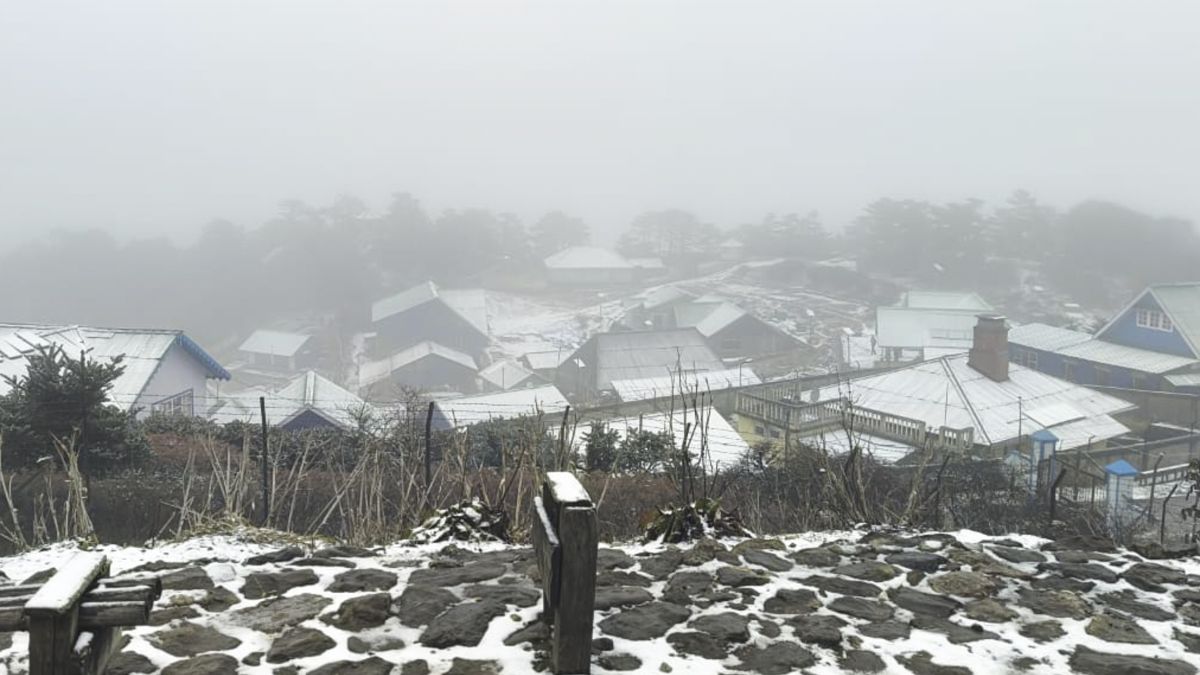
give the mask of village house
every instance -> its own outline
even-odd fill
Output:
[[[674,330],[613,332],[596,334],[569,356],[557,369],[555,382],[568,396],[583,401],[590,401],[614,393],[613,382],[619,380],[654,378],[724,370],[724,365],[695,327]]]
[[[678,288],[666,286],[647,293],[639,303],[627,310],[619,323],[631,330],[693,328],[699,331],[719,357],[728,361],[769,356],[795,350],[800,344],[799,340],[771,324],[755,316],[733,303],[716,296],[709,295],[697,297]]]
[[[569,405],[562,393],[552,385],[506,392],[439,400],[434,403],[434,411],[431,425],[434,430],[460,429],[482,422],[523,417],[540,417],[547,428],[560,426],[563,413]]]
[[[1013,362],[1071,381],[1093,386],[1146,390],[1178,390],[1188,392],[1200,391],[1200,283],[1154,285],[1147,288],[1094,335],[1083,332],[1036,323],[1015,327],[1010,334],[1010,352]]]
[[[10,323],[0,325],[0,394],[8,393],[9,385],[3,377],[20,377],[26,373],[29,355],[52,345],[60,346],[68,358],[81,358],[108,363],[121,356],[124,369],[109,391],[109,404],[125,411],[135,411],[140,418],[154,414],[200,416],[208,408],[208,381],[230,380],[230,373],[198,344],[180,330],[108,328]]]
[[[553,285],[585,287],[600,287],[632,284],[639,278],[639,271],[636,266],[614,251],[604,248],[588,246],[578,246],[565,249],[545,258],[544,265],[548,282]]]
[[[255,330],[237,349],[251,366],[274,371],[293,372],[313,367],[316,360],[316,353],[312,346],[311,335],[271,330]]]
[[[618,399],[623,402],[640,401],[677,396],[683,393],[713,393],[728,389],[761,384],[763,380],[746,364],[740,364],[739,368],[713,371],[686,373],[682,375],[663,375],[655,377],[612,380],[612,386]]]
[[[275,391],[248,390],[218,397],[208,412],[209,419],[220,424],[238,421],[254,424],[260,423],[262,411],[259,398],[263,397],[262,408],[265,408],[268,425],[291,431],[328,428],[348,431],[356,429],[361,421],[367,421],[377,412],[361,398],[313,370],[309,370],[295,377],[285,386]]]
[[[520,357],[519,362],[524,367],[546,382],[553,382],[558,366],[572,353],[573,349],[561,349],[529,352]]]
[[[483,356],[490,342],[485,292],[478,289],[442,289],[430,281],[374,303],[371,313],[378,353],[394,353],[421,343],[432,342],[476,358]]]
[[[391,396],[401,387],[423,390],[472,393],[478,390],[478,369],[476,361],[471,355],[431,341],[426,341],[399,351],[386,358],[363,363],[359,366],[358,389],[360,393],[366,393],[372,398]]]
[[[503,359],[494,362],[479,371],[478,375],[484,388],[494,391],[504,391],[508,390],[548,384],[548,380],[540,376],[517,361]]]
[[[941,357],[814,390],[803,402],[782,401],[752,394],[739,395],[736,405],[740,430],[751,438],[771,440],[791,446],[799,444],[820,447],[838,455],[856,444],[881,461],[896,461],[919,449],[997,459],[1021,448],[1031,434],[1045,430],[1056,436],[1059,450],[1086,449],[1103,450],[1109,441],[1130,432],[1118,418],[1136,409],[1128,402],[1009,361],[1008,327],[1004,317],[985,315],[978,318],[969,352]]]
[[[918,361],[967,352],[971,348],[973,328],[978,314],[991,312],[995,309],[976,293],[958,292],[910,291],[903,294],[896,305],[876,308],[875,334],[871,346],[876,364]]]

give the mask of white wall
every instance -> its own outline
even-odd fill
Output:
[[[208,409],[207,382],[208,370],[181,346],[177,343],[171,346],[143,391],[135,406],[141,409],[139,417],[149,416],[153,403],[191,389],[193,394],[194,415],[203,416]]]

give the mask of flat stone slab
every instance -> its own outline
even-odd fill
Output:
[[[290,569],[277,572],[255,572],[246,577],[241,593],[246,599],[258,599],[270,596],[281,595],[291,589],[318,583],[319,579],[315,572],[310,569]]]
[[[1193,675],[1197,672],[1197,666],[1179,660],[1154,658],[1132,655],[1126,655],[1096,651],[1079,644],[1075,649],[1069,661],[1071,668],[1077,672],[1089,675]]]
[[[894,609],[891,605],[884,603],[851,596],[842,596],[831,601],[828,605],[829,610],[874,622],[884,621],[891,618],[894,614]]]
[[[950,597],[917,591],[909,588],[902,587],[890,590],[888,596],[893,603],[916,614],[943,618],[947,618],[962,608],[962,603]]]
[[[505,564],[480,562],[467,564],[460,567],[432,568],[414,570],[409,579],[409,585],[415,585],[445,587],[457,586],[470,583],[477,583],[497,578],[503,575],[507,569]]]
[[[797,643],[788,641],[779,641],[762,648],[754,646],[746,646],[734,653],[740,661],[739,669],[767,675],[785,675],[816,664],[816,657],[809,651]]]
[[[685,621],[691,616],[691,612],[685,607],[668,602],[656,601],[621,611],[600,621],[598,626],[602,632],[617,637],[633,640],[644,640],[662,637],[672,627]]]
[[[241,640],[224,634],[210,627],[188,622],[184,622],[167,630],[153,634],[148,640],[157,648],[176,657],[193,656],[201,653],[226,651],[235,648],[241,644]]]
[[[820,608],[822,604],[815,592],[807,589],[780,589],[771,597],[764,602],[764,611],[775,614],[793,614],[810,613]]]
[[[299,594],[299,595],[268,599],[253,606],[232,611],[229,615],[229,621],[234,624],[267,633],[276,633],[288,627],[316,617],[332,601],[328,598],[313,594]]]
[[[504,614],[506,610],[505,605],[495,600],[483,600],[476,602],[469,602],[451,607],[433,619],[420,637],[420,643],[425,646],[443,648],[453,646],[478,646],[493,619]]]
[[[881,587],[869,582],[838,577],[814,575],[798,580],[803,584],[818,588],[828,593],[834,593],[872,598],[878,597],[883,591]]]
[[[649,591],[643,588],[633,587],[611,586],[611,587],[598,587],[595,592],[595,609],[601,611],[617,607],[635,606],[652,601],[654,597]]]
[[[426,587],[408,584],[396,603],[396,611],[403,626],[418,627],[426,625],[434,618],[459,601],[458,597],[447,589],[436,587]]]

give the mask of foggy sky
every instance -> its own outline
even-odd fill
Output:
[[[1200,5],[1189,2],[803,2],[799,0],[728,2],[231,2],[75,1],[0,4],[0,248],[52,227],[105,227],[126,236],[162,233],[185,241],[214,216],[256,226],[292,196],[321,205],[344,191],[382,209],[393,190],[411,191],[431,210],[475,206],[516,213],[528,222],[554,207],[579,214],[597,229],[621,229],[641,210],[687,208],[724,227],[756,220],[767,212],[819,210],[835,228],[877,196],[998,200],[1020,187],[1063,207],[1089,197],[1109,198],[1158,214],[1199,220],[1200,41],[1194,40]]]

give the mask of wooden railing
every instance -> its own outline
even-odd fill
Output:
[[[581,674],[590,672],[594,609],[598,532],[594,506],[587,492],[572,474],[565,472],[548,472],[542,486],[542,494],[534,499],[535,517],[533,521],[532,539],[543,588],[543,620],[551,625],[551,670],[557,674]]]

